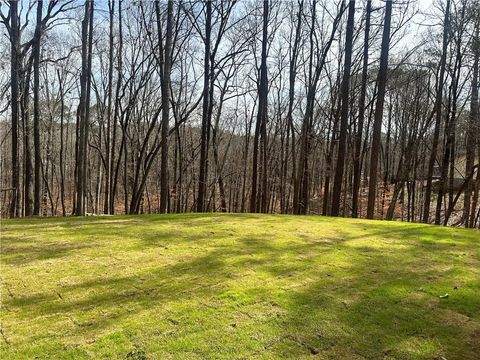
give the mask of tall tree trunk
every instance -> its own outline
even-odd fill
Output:
[[[297,72],[297,66],[299,51],[300,40],[302,25],[302,20],[304,0],[299,1],[299,7],[297,17],[297,21],[295,33],[295,38],[290,58],[289,75],[289,97],[287,117],[287,130],[285,152],[285,163],[283,169],[283,179],[284,177],[283,192],[285,197],[282,212],[287,214],[289,200],[286,194],[287,174],[290,142],[291,142],[292,175],[293,180],[295,183],[296,171],[296,155],[295,132],[293,118],[293,111],[295,95],[295,84]]]
[[[93,26],[93,11],[94,1],[85,1],[85,7],[84,18],[82,22],[82,71],[80,79],[81,90],[79,108],[79,119],[80,123],[79,130],[79,141],[77,161],[77,179],[76,184],[77,188],[75,216],[84,216],[86,211],[86,206],[85,202],[87,194],[87,188],[88,140],[90,91],[91,67],[92,34]]]
[[[33,90],[33,104],[34,108],[33,112],[34,134],[34,158],[35,156],[34,165],[34,204],[33,215],[40,215],[41,184],[42,179],[41,176],[41,166],[40,133],[40,120],[39,97],[39,92],[40,88],[39,86],[40,68],[39,70],[40,62],[40,47],[42,28],[42,16],[43,0],[37,0],[36,26],[34,35],[33,52],[34,61],[33,68],[34,79]]]
[[[121,111],[121,101],[120,96],[122,87],[123,65],[123,61],[122,56],[117,56],[117,80],[115,96],[115,104],[113,118],[111,148],[112,149],[110,163],[110,181],[109,214],[115,214],[115,198],[117,190],[118,172],[118,166],[115,168],[116,161],[115,157],[116,151],[116,146],[118,121]],[[118,54],[123,54],[123,38],[122,5],[122,0],[118,0]],[[120,146],[117,164],[120,165],[120,159],[124,144],[123,131],[122,127],[122,138]]]
[[[19,83],[20,51],[20,34],[18,22],[18,0],[9,1],[10,8],[9,12],[10,22],[11,58],[11,80],[10,84],[11,88],[11,118],[12,116],[11,131],[12,145],[11,158],[12,172],[11,177],[12,197],[10,205],[10,216],[13,217],[18,216],[19,194],[19,177],[18,154],[18,134],[19,112]]]
[[[172,61],[172,55],[173,25],[173,0],[169,0],[167,7],[167,24],[166,35],[163,59],[163,65],[161,82],[162,104],[161,141],[162,142],[161,149],[160,189],[160,213],[166,213],[168,210],[169,188],[168,175],[168,144],[169,122],[169,114],[170,106],[169,102],[170,98],[170,77]]]
[[[332,216],[338,216],[339,212],[342,189],[342,184],[344,173],[344,168],[346,152],[347,133],[349,110],[349,98],[350,80],[351,64],[353,41],[354,24],[355,4],[355,0],[350,0],[349,3],[345,48],[344,70],[341,88],[341,108],[340,129],[338,147],[336,166],[333,188],[332,201]]]
[[[89,140],[90,122],[90,107],[92,71],[92,62],[93,54],[92,56],[93,46],[93,30],[94,8],[94,0],[90,0],[89,24],[88,37],[88,45],[87,80],[86,89],[85,120],[85,129],[84,156],[85,154],[84,163],[84,169],[83,188],[86,194],[87,184],[87,179],[90,178],[91,180],[91,175],[88,174],[89,154],[88,150],[89,148],[88,144]],[[87,207],[84,205],[84,214]]]
[[[24,141],[23,145],[24,153],[24,161],[23,198],[23,212],[24,216],[28,216],[32,215],[32,208],[33,208],[31,187],[32,183],[32,159],[30,141],[31,134],[30,117],[30,84],[32,65],[30,58],[26,66],[21,66],[20,72],[21,74],[20,87],[21,97],[20,95],[21,105],[21,114],[23,129],[23,135]]]
[[[62,216],[66,216],[65,197],[65,174],[64,155],[65,149],[64,132],[64,116],[65,112],[64,107],[65,107],[64,96],[63,81],[61,78],[60,71],[61,70],[57,69],[57,77],[59,82],[60,104],[60,144],[59,155],[60,177],[60,196],[62,211]],[[67,135],[68,133],[68,125],[67,127]]]
[[[437,151],[439,140],[440,129],[442,114],[442,104],[444,80],[449,38],[450,18],[450,0],[447,0],[444,21],[442,52],[440,63],[440,71],[437,85],[435,105],[435,109],[436,115],[432,146],[431,152],[428,165],[427,176],[427,182],[425,190],[423,215],[422,218],[422,222],[427,223],[429,222],[432,185],[433,172],[436,159]]]
[[[260,206],[259,211],[264,213],[268,211],[267,207],[268,199],[268,191],[267,186],[268,182],[268,150],[267,127],[267,120],[268,114],[267,110],[268,102],[268,94],[267,63],[268,29],[269,5],[269,0],[263,0],[263,18],[262,41],[261,63],[260,70],[259,102],[257,121],[260,121],[261,144],[260,142],[262,163],[260,171],[261,177]]]
[[[454,164],[455,160],[455,140],[457,112],[458,90],[458,86],[460,75],[462,60],[462,55],[461,40],[463,32],[463,25],[460,25],[458,32],[458,37],[456,47],[456,53],[453,71],[451,77],[451,115],[446,127],[446,140],[444,154],[441,169],[441,175],[437,200],[435,218],[435,224],[439,225],[441,221],[442,200],[447,191],[447,180],[450,164],[450,185],[448,190],[449,196],[449,202],[448,207],[452,206],[453,196]],[[459,21],[463,24],[465,13],[465,7],[463,5]],[[446,215],[444,219],[448,219]]]
[[[362,74],[360,96],[358,105],[359,111],[358,115],[357,132],[355,137],[354,171],[353,178],[352,211],[352,217],[356,218],[358,217],[360,182],[361,184],[361,174],[362,140],[365,114],[366,90],[368,75],[368,66],[369,44],[370,29],[371,7],[371,0],[367,0],[366,13],[365,29],[363,53],[363,59]]]
[[[368,195],[367,218],[373,219],[374,215],[376,194],[378,173],[378,160],[381,142],[381,133],[382,121],[387,79],[390,38],[392,7],[392,0],[387,0],[386,5],[384,25],[380,59],[380,66],[377,80],[378,86],[377,100],[375,110],[373,127],[372,142],[370,165],[369,191]]]
[[[110,214],[110,208],[111,184],[111,172],[112,170],[111,155],[114,150],[112,147],[111,135],[112,131],[112,105],[113,83],[114,55],[114,24],[115,0],[109,0],[108,4],[109,10],[109,56],[107,102],[107,124],[105,136],[106,140],[105,146],[106,150],[105,155],[105,176],[104,199],[104,208],[103,210],[105,214]]]
[[[307,98],[307,102],[302,125],[301,144],[296,183],[297,187],[295,190],[297,201],[294,201],[294,208],[296,213],[301,214],[306,214],[309,206],[310,187],[309,160],[310,156],[313,124],[313,120],[315,101],[315,97],[320,76],[326,62],[327,55],[332,44],[341,18],[345,9],[345,2],[342,1],[340,8],[333,22],[331,33],[321,51],[317,51],[317,61],[313,72],[313,51],[311,49],[309,68]],[[313,50],[315,36],[314,32],[316,21],[316,2],[314,1],[312,5],[312,21],[310,35],[310,46]]]
[[[200,153],[200,163],[199,172],[198,191],[197,204],[196,208],[197,212],[205,212],[205,205],[206,189],[208,178],[208,153],[210,128],[209,107],[210,80],[211,33],[212,13],[212,0],[206,0],[206,17],[204,47],[204,73],[202,119]]]
[[[267,106],[268,86],[266,61],[267,57],[268,27],[268,20],[269,4],[268,0],[263,0],[262,38],[261,63],[260,68],[260,80],[258,86],[258,97],[259,103],[257,111],[256,123],[253,148],[252,173],[251,193],[250,204],[250,212],[264,212],[266,207],[267,163],[266,145],[267,143],[266,129],[267,113]],[[260,177],[261,183],[258,187],[259,174],[258,162],[258,147],[260,141]]]
[[[314,52],[315,45],[314,40],[316,20],[316,1],[312,1],[312,16],[309,37],[309,41],[310,49],[308,67],[308,83],[307,104],[302,124],[300,142],[300,151],[298,165],[298,172],[294,184],[294,214],[307,214],[310,192],[309,188],[310,184],[309,157],[310,153],[313,121],[313,112],[316,89],[314,74]]]
[[[478,140],[480,123],[479,118],[478,84],[479,72],[480,48],[480,38],[479,36],[480,20],[478,20],[475,25],[475,34],[473,40],[474,59],[473,63],[471,89],[470,114],[467,129],[466,154],[465,175],[469,174],[473,169],[475,157],[475,150]],[[464,198],[464,206],[463,215],[465,227],[469,227],[473,226],[470,221],[472,190],[474,183],[473,179],[471,179],[466,187]],[[473,213],[476,211],[473,207]]]

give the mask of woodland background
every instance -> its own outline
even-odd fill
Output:
[[[478,100],[480,3],[476,0],[392,1],[291,0],[153,1],[1,0],[0,50],[1,216],[164,213],[197,211],[287,213],[361,217],[479,227],[480,149],[480,121]]]

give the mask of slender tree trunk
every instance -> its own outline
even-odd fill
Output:
[[[94,1],[85,1],[85,8],[84,19],[82,23],[82,71],[80,79],[81,87],[79,110],[79,119],[80,123],[79,130],[79,141],[77,161],[77,187],[75,215],[80,216],[84,216],[86,211],[86,206],[85,202],[87,194],[87,189],[88,139],[89,117],[89,104],[91,69],[92,32],[93,28],[93,11]]]
[[[200,155],[199,180],[198,183],[197,212],[205,212],[205,205],[206,189],[208,178],[208,155],[210,126],[209,109],[210,78],[211,35],[212,13],[212,0],[207,0],[205,9],[206,13],[204,59],[204,74],[203,97],[202,120],[201,134]]]
[[[12,116],[11,131],[12,145],[11,158],[12,172],[11,177],[12,197],[10,205],[10,217],[14,217],[18,216],[19,192],[19,177],[18,154],[18,134],[19,112],[19,83],[20,51],[20,35],[18,21],[18,0],[9,1],[10,8],[9,12],[10,22],[11,58],[11,80],[10,84],[11,88],[11,118]]]
[[[257,199],[257,192],[258,188],[257,184],[258,178],[258,146],[260,134],[260,123],[257,118],[255,129],[253,143],[252,166],[252,179],[251,183],[250,204],[250,213],[256,213],[258,204]]]
[[[355,141],[354,169],[353,180],[352,209],[352,217],[356,218],[358,217],[360,182],[361,184],[361,167],[362,145],[362,141],[364,121],[365,112],[366,92],[366,88],[368,76],[368,64],[370,28],[371,6],[371,0],[367,0],[365,29],[363,53],[363,61],[361,87],[358,107],[359,107],[357,130]]]
[[[435,107],[436,116],[431,153],[429,160],[427,174],[427,182],[425,190],[424,206],[422,222],[427,223],[429,222],[432,187],[432,182],[434,166],[436,159],[437,151],[439,140],[440,129],[442,114],[442,105],[443,91],[447,53],[448,49],[450,21],[450,0],[447,0],[444,20],[443,39],[442,53],[440,61],[440,71],[437,85],[437,89]]]
[[[332,216],[339,216],[340,203],[342,190],[342,183],[344,175],[344,168],[346,152],[349,109],[349,98],[350,80],[351,64],[353,41],[354,24],[355,4],[355,0],[350,0],[349,3],[345,48],[344,70],[341,88],[341,107],[340,130],[337,157],[336,167],[333,187],[332,202]]]
[[[478,140],[480,122],[479,119],[478,83],[479,73],[480,47],[480,40],[479,35],[480,21],[476,21],[475,34],[473,41],[474,59],[473,63],[471,89],[470,114],[467,129],[466,154],[465,174],[469,174],[474,166],[475,150]],[[471,227],[470,218],[472,194],[472,190],[474,183],[473,179],[471,179],[466,187],[464,198],[464,206],[463,215],[465,227]],[[474,208],[472,213],[476,212]]]
[[[84,18],[82,22],[82,71],[80,77],[80,99],[78,111],[78,141],[76,161],[76,190],[75,215],[80,216],[85,215],[85,209],[84,202],[85,192],[83,178],[84,180],[86,170],[83,165],[84,163],[86,143],[85,137],[86,119],[86,93],[88,65],[88,27],[90,6],[90,2],[86,0],[84,7]]]
[[[42,29],[42,16],[43,0],[38,0],[37,3],[36,25],[34,37],[33,50],[34,63],[33,66],[34,79],[33,92],[34,99],[33,100],[34,112],[33,116],[34,130],[34,158],[35,156],[34,165],[34,205],[33,214],[38,216],[40,212],[41,184],[42,179],[41,176],[41,166],[40,133],[40,120],[39,97],[39,93],[40,89],[39,85],[40,69],[39,70],[40,62],[40,45]]]
[[[122,87],[123,65],[122,56],[117,56],[117,80],[115,96],[115,104],[113,118],[111,148],[112,149],[110,163],[110,181],[109,214],[115,214],[115,199],[117,190],[118,170],[118,166],[115,169],[116,158],[115,160],[117,133],[118,121],[121,111],[121,101],[120,96]],[[123,38],[122,5],[122,0],[118,0],[118,54],[123,54]],[[118,165],[120,164],[120,159],[124,144],[124,139],[122,136],[121,145],[119,151],[117,166]]]
[[[94,0],[90,0],[89,24],[88,37],[88,54],[86,88],[85,120],[86,119],[84,126],[85,126],[84,153],[84,168],[83,187],[85,194],[87,187],[87,179],[92,177],[88,175],[89,146],[88,145],[89,140],[90,122],[90,105],[91,91],[92,69],[92,64],[93,34],[94,5]],[[83,213],[85,213],[87,207],[84,205]]]
[[[108,2],[109,12],[109,56],[108,79],[107,102],[107,125],[105,133],[106,142],[105,145],[106,150],[105,153],[105,176],[104,199],[104,203],[103,210],[105,214],[109,214],[110,210],[111,182],[111,172],[112,170],[111,155],[113,151],[111,138],[112,128],[112,104],[113,82],[114,56],[114,24],[115,0],[111,0]]]
[[[263,213],[267,213],[268,193],[268,156],[267,121],[268,114],[267,110],[268,102],[268,94],[267,63],[268,29],[269,5],[269,0],[263,0],[263,18],[262,41],[262,47],[260,73],[259,99],[259,103],[257,119],[260,123],[261,143],[260,142],[262,163],[261,168],[260,207],[258,210]]]
[[[297,17],[297,21],[295,34],[295,38],[290,59],[289,76],[289,97],[287,119],[287,130],[285,152],[285,162],[283,170],[284,186],[283,191],[285,197],[286,191],[287,175],[290,141],[291,143],[292,175],[295,183],[296,171],[296,155],[295,132],[293,118],[293,111],[295,95],[295,84],[297,72],[297,66],[301,32],[304,0],[299,1],[299,7]],[[284,205],[282,212],[287,213],[289,200],[287,195],[284,201]]]
[[[313,120],[313,114],[316,85],[314,77],[314,61],[315,47],[314,40],[316,20],[316,1],[312,1],[312,18],[310,28],[309,39],[310,49],[308,67],[308,80],[307,103],[305,113],[302,124],[300,140],[300,151],[298,165],[298,172],[294,184],[294,203],[293,205],[295,214],[306,214],[308,210],[310,191],[310,182],[309,159],[310,154]]]
[[[377,80],[378,84],[378,88],[377,99],[374,117],[370,166],[369,190],[367,212],[367,218],[373,219],[374,215],[376,194],[378,173],[378,160],[381,142],[381,132],[383,112],[386,88],[388,67],[388,61],[390,38],[392,7],[392,0],[387,0],[386,5],[384,25],[380,59],[380,66]]]
[[[59,69],[57,69],[57,77],[59,82],[60,102],[60,144],[59,155],[60,177],[60,195],[62,210],[62,216],[66,216],[65,197],[65,173],[64,154],[65,150],[64,149],[65,145],[64,136],[64,115],[65,113],[64,106],[65,108],[64,97],[63,81],[61,78]],[[67,128],[67,135],[68,133],[68,126]]]
[[[258,86],[258,105],[255,131],[253,149],[252,172],[251,194],[250,201],[250,211],[252,213],[265,211],[267,194],[266,195],[267,179],[267,157],[266,150],[267,138],[266,134],[267,106],[268,86],[266,60],[267,60],[268,24],[268,20],[269,4],[268,0],[263,0],[262,44],[260,72],[260,80]],[[260,161],[261,165],[260,172],[260,177],[261,183],[258,187],[259,174],[258,163],[258,147],[260,141]]]
[[[167,6],[167,24],[163,63],[161,84],[162,104],[161,143],[162,141],[161,150],[160,188],[160,213],[166,213],[168,210],[169,189],[168,172],[168,144],[169,122],[169,114],[170,106],[169,102],[170,98],[170,77],[172,61],[172,55],[173,25],[173,0],[169,0]]]
[[[439,225],[441,221],[442,200],[447,191],[447,179],[450,165],[450,185],[448,190],[449,196],[449,202],[448,207],[451,207],[453,200],[454,165],[455,159],[455,139],[457,114],[458,88],[462,59],[461,41],[463,30],[460,26],[456,48],[456,54],[452,76],[451,85],[451,115],[446,128],[446,140],[444,154],[441,169],[441,176],[437,200],[435,218],[435,224]],[[460,21],[463,22],[465,14],[465,7],[462,8]],[[447,217],[445,213],[445,220]]]
[[[21,103],[21,115],[22,119],[24,144],[23,143],[24,155],[24,165],[23,194],[23,212],[24,216],[28,216],[32,215],[32,208],[33,208],[31,187],[32,183],[32,159],[30,141],[31,133],[31,129],[29,116],[30,112],[30,82],[32,66],[32,61],[29,59],[27,66],[21,66],[20,73],[22,74],[20,82],[21,96],[20,95]]]
[[[309,161],[310,157],[313,126],[313,119],[315,104],[315,97],[321,73],[325,65],[328,52],[332,44],[337,31],[339,22],[345,10],[345,2],[342,1],[339,12],[334,20],[330,35],[321,51],[317,51],[317,62],[313,72],[313,50],[311,51],[309,67],[309,77],[307,95],[307,102],[302,125],[301,145],[296,182],[297,188],[295,191],[297,201],[294,201],[294,208],[296,213],[303,214],[307,213],[309,205],[310,189],[310,180]],[[310,34],[310,47],[313,49],[314,45],[314,32],[316,21],[316,2],[314,1],[312,5],[312,22]]]

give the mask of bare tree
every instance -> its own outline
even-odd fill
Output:
[[[168,208],[169,187],[168,182],[168,144],[170,97],[170,76],[172,60],[172,51],[173,29],[174,22],[173,15],[173,1],[169,0],[167,6],[167,24],[165,45],[163,59],[163,68],[161,73],[162,89],[162,130],[161,140],[162,144],[161,155],[161,173],[160,184],[161,188],[160,193],[160,212],[167,212]]]
[[[258,103],[256,125],[253,148],[252,175],[252,183],[250,205],[250,212],[266,212],[267,190],[267,135],[266,131],[267,113],[268,82],[267,75],[267,64],[266,66],[267,57],[269,0],[263,0],[263,7],[262,34],[262,40],[260,74],[260,80],[258,86]],[[260,153],[261,160],[260,177],[258,173],[259,141],[261,146]],[[260,187],[257,185],[259,176],[261,181]]]
[[[76,200],[75,215],[80,216],[85,215],[86,211],[85,199],[87,194],[87,182],[88,140],[89,122],[90,100],[91,65],[92,57],[93,23],[94,1],[85,1],[84,12],[84,18],[82,24],[82,71],[80,79],[81,90],[79,108],[78,106],[79,134],[76,162],[77,171],[76,184]]]
[[[378,170],[378,162],[380,147],[383,112],[387,79],[388,65],[388,59],[390,43],[391,18],[392,14],[392,0],[386,0],[386,6],[381,50],[380,63],[377,81],[378,85],[377,95],[377,99],[374,118],[372,140],[370,164],[369,191],[368,197],[367,218],[372,219],[374,216],[376,193]]]
[[[364,35],[363,58],[361,86],[358,107],[358,117],[357,132],[355,138],[355,152],[353,160],[354,164],[353,176],[352,217],[356,218],[359,214],[359,195],[361,178],[362,154],[362,145],[364,121],[365,115],[367,82],[368,76],[368,68],[370,32],[370,22],[372,7],[371,0],[367,0],[365,18],[365,31]]]
[[[447,0],[444,18],[443,30],[442,55],[441,53],[439,75],[436,92],[435,115],[436,113],[432,145],[428,167],[427,181],[426,186],[424,200],[424,205],[422,221],[425,223],[429,222],[433,174],[437,153],[442,115],[442,108],[443,90],[445,78],[445,73],[447,54],[447,50],[449,41],[450,23],[450,0]]]
[[[340,132],[338,142],[338,148],[332,200],[332,208],[331,212],[332,216],[338,216],[339,214],[340,203],[342,184],[344,177],[344,170],[346,151],[347,133],[349,110],[349,100],[350,78],[351,64],[353,41],[354,24],[355,4],[355,0],[349,0],[349,6],[345,46],[344,70],[341,88],[341,109]]]

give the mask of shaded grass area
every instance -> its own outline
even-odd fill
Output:
[[[320,217],[238,214],[184,214],[77,218],[28,219],[2,222],[1,287],[1,357],[7,359],[43,358],[68,359],[98,358],[113,359],[276,359],[281,358],[364,359],[478,359],[480,352],[480,235],[478,231],[413,224]]]

